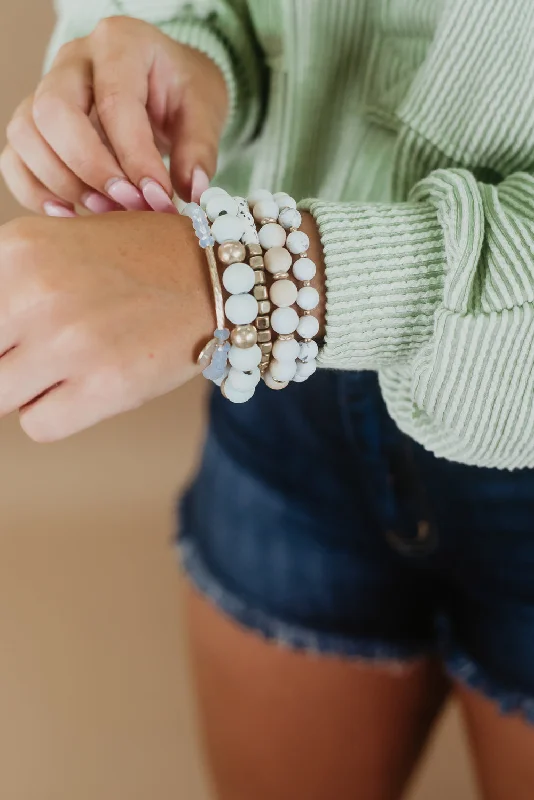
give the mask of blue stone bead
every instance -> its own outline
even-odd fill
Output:
[[[214,238],[210,235],[206,236],[204,236],[199,239],[199,243],[202,248],[204,249],[207,247],[213,247],[215,243],[215,242]]]
[[[182,214],[189,217],[193,219],[198,216],[198,212],[203,210],[198,204],[194,203],[189,203],[182,209]]]
[[[227,341],[229,339],[230,335],[230,331],[226,328],[222,329],[216,329],[213,336],[223,342]]]

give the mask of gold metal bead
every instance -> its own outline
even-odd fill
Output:
[[[218,246],[217,255],[220,262],[225,265],[230,265],[234,263],[241,262],[245,259],[246,253],[245,247],[241,242],[235,241],[228,241]]]
[[[261,245],[256,243],[252,243],[246,246],[246,248],[249,256],[261,256],[263,252]]]
[[[304,253],[299,254],[299,257],[302,258],[307,258],[308,256],[308,252],[306,251],[302,252]]]
[[[311,281],[303,281],[302,284],[302,286],[307,287],[311,286]]]
[[[260,344],[260,348],[262,353],[262,357],[265,356],[269,356],[272,351],[273,346],[272,342],[268,342]]]
[[[266,285],[258,285],[254,287],[253,294],[256,300],[261,301],[268,299],[268,294]]]
[[[259,316],[256,320],[256,327],[258,331],[270,330],[270,320],[268,316]]]
[[[257,341],[257,331],[254,326],[249,324],[250,325],[243,325],[237,326],[232,330],[231,339],[232,344],[239,348],[244,349],[252,347]]]
[[[270,313],[271,309],[271,304],[269,300],[258,301],[258,311],[259,315],[265,315]]]
[[[259,344],[261,344],[269,342],[272,340],[272,333],[270,329],[263,331],[259,331],[257,335],[257,340]]]
[[[286,272],[281,272],[279,273],[275,273],[273,276],[273,280],[275,281],[288,279],[290,275]]]
[[[249,258],[249,264],[253,269],[264,268],[264,261],[263,256],[259,255],[256,255]]]
[[[274,218],[270,218],[266,217],[267,218],[262,218],[259,223],[261,226],[272,223],[276,223],[278,219]]]
[[[255,281],[255,285],[260,285],[265,284],[266,280],[266,278],[264,270],[255,270],[254,273]]]
[[[294,334],[281,334],[279,335],[278,336],[278,340],[281,341],[290,341],[294,339]]]

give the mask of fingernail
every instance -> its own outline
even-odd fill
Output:
[[[206,172],[200,167],[196,167],[193,172],[192,179],[191,198],[191,202],[195,202],[198,203],[203,192],[209,188],[210,180]]]
[[[82,202],[85,207],[86,208],[93,213],[100,214],[120,210],[120,206],[112,200],[97,192],[87,192],[82,198]]]
[[[141,181],[141,186],[143,195],[146,201],[154,211],[158,212],[174,214],[178,213],[177,209],[162,186],[154,180],[148,178]]]
[[[48,201],[43,204],[43,209],[46,215],[52,217],[74,218],[78,215],[72,210],[58,203]]]
[[[106,190],[109,196],[117,203],[129,210],[148,210],[149,208],[141,193],[133,184],[124,179],[115,179],[108,183]]]

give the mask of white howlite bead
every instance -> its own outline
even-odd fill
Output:
[[[292,380],[296,373],[297,369],[297,365],[296,361],[280,361],[276,359],[272,359],[269,366],[269,371],[274,379],[283,382]]]
[[[261,379],[261,374],[259,368],[256,367],[249,371],[245,372],[232,367],[229,372],[226,384],[224,385],[227,387],[229,383],[233,388],[239,391],[244,392],[254,389]]]
[[[262,355],[260,347],[256,344],[248,348],[240,348],[234,345],[230,348],[229,355],[229,361],[232,367],[238,370],[245,372],[255,369],[260,363]]]
[[[281,382],[274,380],[273,376],[271,375],[268,369],[264,376],[264,382],[270,389],[275,390],[280,390],[285,388],[288,386],[288,382]]]
[[[302,383],[308,380],[308,376],[301,376],[297,374],[296,374],[292,380],[297,383]]]
[[[226,214],[217,218],[213,223],[211,227],[211,231],[212,235],[219,244],[229,241],[233,241],[240,240],[245,232],[247,226],[245,220],[239,217]]]
[[[241,238],[241,242],[246,245],[251,244],[259,244],[259,238],[258,233],[255,227],[253,228],[247,225],[245,232]]]
[[[300,318],[294,308],[276,308],[271,315],[271,328],[277,333],[281,335],[287,335],[295,332]]]
[[[294,339],[289,340],[278,340],[274,342],[272,353],[273,357],[280,361],[291,361],[293,362],[298,358],[300,350],[300,344]]]
[[[317,318],[310,315],[305,315],[300,318],[297,329],[298,334],[305,339],[312,339],[319,333],[319,321]]]
[[[259,241],[263,249],[267,250],[273,247],[282,247],[286,242],[286,231],[277,223],[269,223],[261,227],[259,234]]]
[[[263,219],[272,218],[277,219],[279,212],[278,207],[274,200],[261,200],[254,205],[253,210],[253,216],[256,221],[259,222]]]
[[[318,346],[316,342],[312,340],[312,341],[300,343],[300,348],[298,358],[301,362],[306,363],[310,361],[315,359],[318,354]]]
[[[315,359],[312,359],[304,363],[297,360],[296,371],[296,375],[307,378],[313,374],[317,369],[317,363]]]
[[[200,198],[200,206],[205,210],[210,200],[216,196],[223,195],[229,196],[227,192],[223,189],[219,187],[213,186],[204,191]]]
[[[254,285],[255,278],[253,269],[247,263],[237,262],[226,268],[223,274],[222,280],[225,289],[232,295],[246,293],[251,291]]]
[[[272,193],[267,190],[263,189],[257,189],[251,191],[247,198],[249,206],[253,208],[257,203],[263,200],[267,200],[270,201],[274,199]]]
[[[258,315],[258,301],[250,294],[239,294],[237,295],[232,295],[226,300],[225,307],[225,313],[228,320],[236,325],[243,325],[248,324],[254,321]]]
[[[316,264],[310,259],[306,257],[297,259],[293,265],[293,273],[297,280],[302,281],[308,281],[312,280],[316,273]]]
[[[294,282],[288,279],[283,279],[274,282],[271,286],[270,291],[270,298],[273,304],[281,308],[286,308],[293,305],[296,300],[298,291]]]
[[[315,288],[310,286],[311,287],[303,287],[298,290],[297,299],[296,301],[299,307],[305,310],[313,310],[319,305],[319,293]]]
[[[301,224],[302,220],[300,212],[295,208],[285,208],[280,211],[278,218],[278,222],[284,229],[299,228]]]
[[[238,205],[232,197],[228,195],[216,195],[208,201],[205,211],[209,219],[213,222],[224,212],[233,216],[238,216]]]
[[[283,273],[289,272],[292,264],[292,258],[287,248],[281,247],[273,247],[267,250],[264,256],[265,269],[272,274]]]
[[[244,391],[237,390],[227,379],[224,383],[223,392],[225,397],[230,401],[234,403],[242,403],[246,402],[252,398],[255,392],[254,388]]]
[[[279,209],[288,208],[296,208],[297,204],[294,198],[291,197],[288,193],[284,192],[274,193],[273,197],[277,204]]]
[[[289,251],[294,254],[299,254],[307,251],[309,247],[309,237],[302,231],[294,231],[289,233],[287,237],[286,246]]]

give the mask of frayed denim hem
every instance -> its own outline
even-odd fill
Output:
[[[447,670],[453,678],[470,688],[480,693],[498,705],[500,711],[503,715],[514,714],[519,714],[530,724],[534,725],[534,698],[523,693],[509,690],[497,681],[489,676],[479,664],[459,650],[455,650],[452,654],[448,655],[446,659]]]
[[[200,593],[210,601],[221,611],[245,628],[257,633],[267,640],[289,649],[303,651],[311,655],[329,656],[374,662],[385,662],[389,667],[397,666],[401,669],[422,658],[436,655],[435,650],[421,645],[398,645],[376,640],[360,640],[341,635],[314,631],[301,626],[285,622],[257,608],[253,608],[235,594],[225,588],[209,569],[194,542],[182,533],[176,544],[182,568]]]

